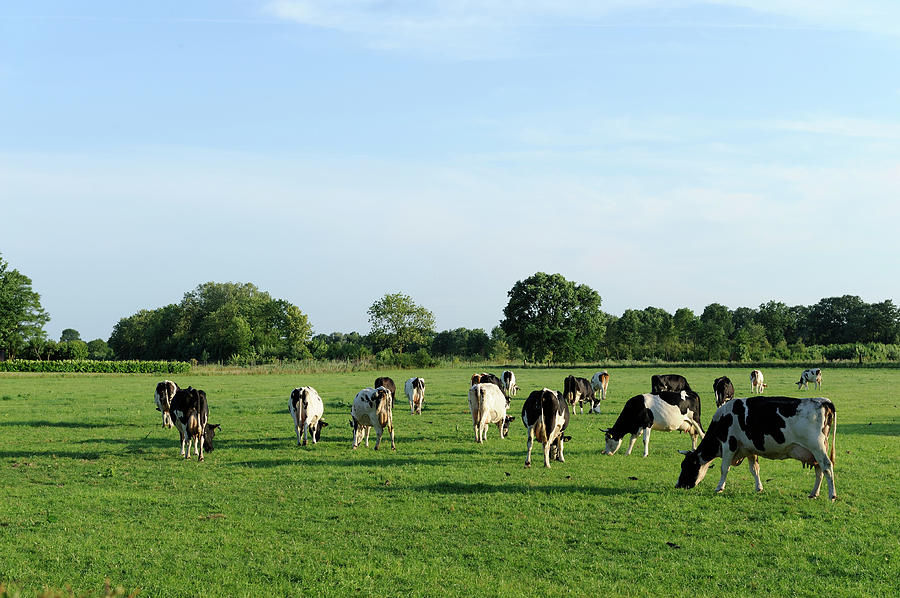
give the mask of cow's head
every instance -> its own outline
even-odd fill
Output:
[[[804,383],[804,379],[801,377],[800,381],[797,382],[798,389],[799,391],[802,387]]]
[[[511,416],[505,416],[502,426],[502,433],[501,437],[507,437],[511,423],[516,419]]]
[[[605,434],[605,447],[601,453],[607,455],[613,455],[618,450],[621,445],[623,437],[615,438],[611,432],[611,429],[604,430]]]
[[[203,439],[203,447],[204,451],[213,451],[214,449],[213,442],[216,432],[221,426],[220,424],[209,424],[204,428]]]
[[[471,385],[473,386],[479,383],[480,383],[480,374],[475,374],[474,373],[471,379]]]
[[[327,427],[328,423],[320,419],[316,428],[314,436],[317,443],[320,440],[322,428]]]
[[[681,467],[681,472],[676,484],[676,488],[680,488],[689,489],[695,487],[706,475],[713,461],[704,462],[701,457],[699,451],[695,449],[690,451],[684,450],[679,451],[684,457]]]
[[[596,399],[592,401],[592,406],[590,410],[590,413],[600,414],[601,412],[601,408],[600,399]]]

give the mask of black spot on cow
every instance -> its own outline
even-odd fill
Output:
[[[739,421],[747,436],[753,443],[755,448],[761,451],[765,450],[765,437],[769,436],[776,442],[780,444],[785,442],[784,430],[786,426],[786,419],[796,415],[800,403],[800,399],[785,397],[752,397],[743,401],[746,405],[746,423],[742,422],[743,406],[741,404],[741,415],[739,415]]]
[[[729,441],[729,448],[732,453],[736,451],[737,449],[738,444],[737,439],[735,436],[730,436]]]

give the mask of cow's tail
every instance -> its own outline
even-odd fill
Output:
[[[826,425],[830,425],[832,437],[829,449],[829,458],[831,461],[833,468],[835,463],[835,452],[836,430],[836,409],[832,403],[828,403],[825,405],[826,413]]]
[[[557,408],[553,401],[549,399],[546,395],[542,394],[541,401],[541,414],[538,425],[535,426],[535,436],[538,441],[542,443],[548,442],[550,430],[554,429],[556,424]]]

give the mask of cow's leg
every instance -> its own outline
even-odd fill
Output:
[[[389,430],[391,442],[391,450],[394,451],[396,450],[394,432],[392,421],[389,425]]]
[[[317,442],[316,438],[319,429],[321,425],[321,419],[316,421],[316,422],[314,427],[310,427],[310,431],[312,443],[314,446]]]
[[[564,445],[564,439],[563,434],[561,431],[558,440],[559,445],[558,450],[557,460],[564,463],[564,457],[563,453]]]
[[[364,428],[365,446],[368,447],[369,445],[369,435],[371,430],[371,426],[367,426]]]
[[[637,434],[632,434],[629,444],[628,451],[627,449],[626,455],[630,455],[639,435]]]
[[[375,424],[376,437],[376,441],[374,449],[377,451],[379,449],[383,432],[383,429],[380,423]]]
[[[297,437],[297,446],[301,445],[301,427],[298,420],[295,419],[295,429]]]
[[[544,463],[546,468],[551,468],[550,461],[550,455],[551,443],[548,441],[543,443]]]
[[[481,434],[480,423],[476,421],[474,422],[473,423],[473,427],[475,438],[475,442],[477,443],[481,443]]]
[[[758,456],[754,454],[750,454],[748,457],[748,464],[751,474],[754,479],[756,490],[758,492],[762,492],[763,488],[761,480],[759,473],[760,469]]]
[[[814,486],[810,494],[810,498],[817,498],[819,494],[823,473],[827,481],[829,490],[829,497],[832,501],[836,499],[836,493],[834,481],[834,476],[833,465],[827,455],[826,451],[820,447],[818,450],[812,451],[817,463],[815,467],[816,478]]]
[[[644,448],[643,457],[647,457],[649,454],[649,444],[651,428],[647,427],[649,428],[644,428],[643,433],[643,438]]]
[[[723,449],[721,471],[721,478],[715,490],[718,493],[723,491],[725,487],[727,475],[731,465],[733,455],[730,451],[724,450],[724,446]]]
[[[199,435],[197,439],[197,446],[199,453],[199,461],[204,461],[204,456],[203,447],[204,427],[201,427]]]
[[[531,456],[534,437],[534,431],[533,426],[528,428],[527,437],[526,448],[526,452],[525,467],[530,467],[531,463]]]
[[[190,440],[185,433],[181,433],[181,456],[186,459],[190,459]],[[185,442],[187,441],[187,452],[186,454]]]
[[[302,446],[306,446],[308,442],[309,424],[309,420],[307,420],[303,422],[303,435]]]

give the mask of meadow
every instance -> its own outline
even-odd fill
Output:
[[[176,383],[205,389],[210,402],[210,422],[223,425],[205,462],[180,459],[177,431],[163,428],[152,395],[160,376],[137,374],[0,374],[0,582],[28,596],[69,586],[77,594],[99,592],[107,581],[142,596],[530,596],[534,595],[695,596],[900,595],[900,477],[897,472],[900,431],[900,369],[825,369],[822,390],[796,390],[800,368],[766,369],[767,395],[828,396],[837,406],[836,502],[807,499],[815,475],[796,461],[760,461],[765,491],[756,494],[747,465],[732,468],[724,494],[714,494],[720,462],[694,490],[674,489],[682,458],[677,449],[691,448],[687,434],[653,432],[647,459],[640,456],[640,441],[632,455],[603,456],[603,428],[611,426],[627,398],[648,390],[652,373],[682,373],[702,396],[704,427],[714,412],[712,379],[728,374],[739,396],[749,395],[749,368],[682,368],[668,367],[610,369],[609,397],[598,415],[573,414],[563,463],[544,469],[537,451],[535,465],[524,469],[525,431],[518,416],[528,391],[545,386],[560,389],[568,373],[590,378],[595,369],[515,369],[521,389],[510,410],[517,417],[506,440],[492,426],[485,445],[476,445],[466,396],[471,369],[263,375],[176,375]],[[404,395],[395,402],[396,452],[362,447],[352,452],[349,413],[353,395],[380,375],[391,375],[400,387],[411,375],[422,375],[427,383],[424,413],[411,416]],[[298,448],[287,406],[291,388],[312,384],[324,399],[326,427],[319,444]]]

